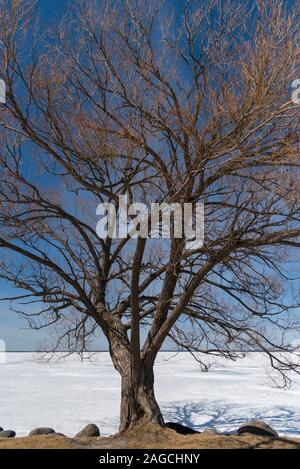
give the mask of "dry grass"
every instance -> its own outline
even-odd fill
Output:
[[[47,436],[39,436],[9,439],[0,439],[0,449],[6,449],[10,448],[19,449],[78,449],[82,448],[99,449],[133,449],[137,448],[148,449],[224,449],[234,448],[239,449],[245,448],[256,449],[270,448],[268,449],[300,449],[300,439],[282,438],[277,439],[252,435],[249,434],[241,436],[233,435],[228,436],[224,435],[206,435],[200,434],[184,436],[178,434],[172,430],[168,429],[162,429],[149,423],[147,426],[138,426],[127,433],[106,437],[79,439],[63,437]]]
[[[45,435],[38,435],[40,436],[24,437],[7,439],[5,438],[0,438],[0,449],[70,449],[85,448],[90,447],[93,439],[77,440],[72,438],[62,437],[52,437]]]
[[[136,448],[155,449],[196,449],[246,448],[291,448],[300,449],[300,439],[293,439],[283,438],[275,439],[267,437],[262,437],[248,434],[243,436],[231,435],[232,436],[220,435],[211,435],[199,434],[183,436],[170,429],[162,429],[156,425],[149,424],[146,426],[137,426],[129,432],[122,435],[116,435],[109,438],[104,438],[93,444],[93,447],[104,448],[128,448],[132,449]]]

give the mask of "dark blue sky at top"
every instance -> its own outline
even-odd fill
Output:
[[[43,16],[43,18],[47,19],[51,18],[52,19],[60,16],[62,12],[66,9],[68,2],[67,0],[37,0],[37,4],[40,9]]]
[[[37,342],[42,342],[47,335],[47,331],[38,332],[28,329],[26,322],[13,312],[9,310],[9,302],[0,302],[0,338],[6,341],[7,350],[34,350]],[[67,0],[37,0],[37,8],[39,8],[41,15],[41,19],[43,23],[52,23],[59,20],[67,10],[68,6],[73,4]],[[183,5],[185,0],[166,0],[166,9],[171,5],[179,17]],[[5,283],[0,281],[0,297],[11,296],[15,291]],[[293,0],[289,0],[285,3],[291,7],[295,1]],[[104,342],[102,342],[99,347],[104,346]]]

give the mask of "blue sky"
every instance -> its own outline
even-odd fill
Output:
[[[2,339],[6,342],[7,350],[34,350],[37,342],[42,342],[47,335],[47,331],[45,330],[37,332],[29,329],[27,326],[25,321],[9,309],[9,302],[0,302],[0,339]],[[54,20],[61,17],[66,9],[68,4],[68,0],[38,0],[37,5],[40,9],[43,21]],[[14,290],[5,283],[0,281],[0,296],[3,297],[13,295]],[[176,9],[180,10],[183,4],[183,0],[169,0],[171,5],[176,5]],[[104,347],[105,343],[101,342],[99,347]],[[292,5],[293,1],[288,1],[288,5]]]
[[[14,312],[10,310],[10,301],[0,302],[0,339],[5,340],[7,351],[29,351],[36,350],[37,345],[47,340],[48,332],[45,328],[41,331],[34,331],[29,328],[25,320]],[[40,11],[42,21],[46,23],[51,22],[61,18],[66,11],[69,4],[69,0],[37,0],[37,7]],[[15,290],[5,282],[0,280],[0,298],[16,295],[16,290]],[[167,0],[178,12],[183,4],[183,0]],[[106,348],[106,343],[104,339],[97,344],[97,348]]]
[[[44,340],[47,334],[47,331],[39,332],[28,329],[26,322],[13,312],[9,310],[10,306],[9,302],[0,302],[0,338],[6,342],[6,349],[11,351],[18,350],[34,350],[36,347],[36,343]],[[61,16],[66,8],[68,2],[65,0],[38,0],[37,4],[40,9],[43,21],[52,20]],[[0,283],[1,298],[13,294],[13,289],[3,282]]]
[[[22,318],[13,311],[10,310],[10,301],[2,301],[0,304],[0,339],[4,340],[6,344],[6,350],[11,351],[29,351],[36,350],[37,345],[47,341],[48,331],[44,329],[40,331],[35,331],[29,328],[25,319]],[[67,0],[37,0],[37,7],[40,11],[42,21],[46,23],[55,21],[57,17],[58,21],[66,11],[67,7],[70,2]],[[17,291],[5,282],[0,280],[0,298],[13,296]],[[105,339],[100,339],[100,342],[97,341],[97,348],[106,348],[106,344]],[[183,5],[181,1],[176,2],[170,1],[177,8]],[[18,290],[17,294],[21,293]]]

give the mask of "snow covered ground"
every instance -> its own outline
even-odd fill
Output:
[[[216,365],[207,373],[202,373],[198,365],[188,353],[175,354],[163,351],[159,356],[156,367],[156,394],[166,420],[174,420],[193,427],[198,430],[213,427],[221,431],[233,431],[244,421],[252,418],[262,419],[282,434],[293,436],[300,435],[300,377],[294,375],[292,387],[286,390],[272,388],[265,372],[266,360],[257,353],[250,354],[247,358],[234,362],[218,359]],[[19,436],[28,434],[31,429],[38,426],[49,426],[70,436],[74,434],[90,421],[99,425],[102,435],[114,433],[118,427],[118,417],[120,398],[120,380],[113,368],[107,353],[99,353],[93,361],[81,362],[78,356],[69,357],[66,361],[43,364],[32,360],[32,354],[20,353],[8,353],[6,363],[0,363],[0,426],[15,430]]]

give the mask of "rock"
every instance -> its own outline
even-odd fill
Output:
[[[247,422],[240,427],[239,428],[237,432],[238,434],[249,433],[262,436],[266,436],[278,438],[279,436],[277,432],[264,422],[254,420],[252,421]]]
[[[213,428],[207,428],[201,433],[204,435],[216,435],[219,433]]]
[[[0,438],[12,438],[16,436],[16,433],[15,432],[11,430],[7,430],[5,431],[1,430],[0,433]]]
[[[167,422],[165,425],[166,427],[171,429],[175,431],[179,434],[186,435],[190,434],[194,434],[201,433],[197,431],[181,424],[173,422]]]
[[[88,424],[78,433],[75,436],[75,438],[83,438],[94,437],[98,437],[100,436],[100,432],[98,427],[94,424]]]
[[[51,433],[46,436],[53,437],[65,437],[67,436],[62,433],[58,432],[53,432],[55,433]]]
[[[3,431],[3,429],[4,428],[0,427],[0,431]]]
[[[52,434],[56,432],[51,428],[45,427],[40,427],[33,429],[29,434],[29,436],[46,435]]]

